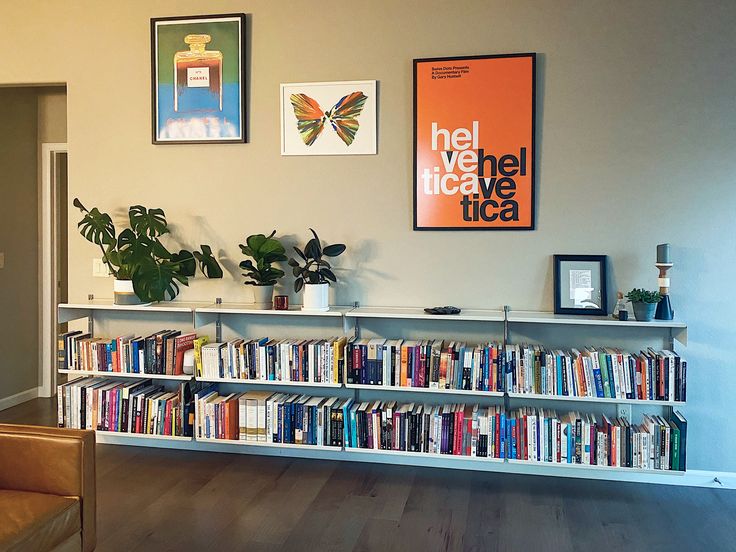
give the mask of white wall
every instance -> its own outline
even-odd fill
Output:
[[[308,226],[314,226],[326,240],[348,243],[333,301],[340,303],[477,306],[552,309],[552,253],[602,253],[610,256],[615,288],[656,287],[655,244],[670,241],[674,260],[672,298],[677,316],[690,323],[689,373],[690,468],[736,470],[736,440],[731,429],[730,408],[736,385],[731,349],[736,337],[730,286],[736,258],[733,217],[736,122],[734,73],[736,8],[735,2],[637,1],[542,2],[529,0],[442,2],[318,2],[220,1],[215,8],[192,0],[48,3],[33,0],[4,3],[4,32],[15,53],[0,66],[0,83],[68,82],[70,191],[86,203],[123,214],[122,208],[137,202],[163,207],[186,243],[209,243],[220,248],[235,279],[221,283],[197,282],[186,298],[248,300],[248,289],[240,284],[238,245],[247,234],[277,228],[280,234],[305,240]],[[411,232],[412,57],[538,51],[538,230],[531,232]],[[149,17],[195,14],[205,11],[251,13],[250,145],[154,146],[150,143]],[[279,82],[379,79],[379,152],[378,156],[282,158],[279,154]],[[89,292],[110,297],[110,282],[90,277],[95,249],[74,234],[70,224],[70,297],[83,300]]]

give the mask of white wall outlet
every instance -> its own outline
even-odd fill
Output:
[[[0,252],[0,269],[2,269],[4,268],[5,260],[5,256],[4,252]]]
[[[92,273],[93,277],[98,277],[105,278],[110,276],[109,270],[107,266],[102,259],[98,258],[93,259]]]

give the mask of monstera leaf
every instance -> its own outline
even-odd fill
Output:
[[[91,211],[87,210],[76,197],[73,202],[73,205],[81,210],[85,214],[82,220],[78,223],[78,227],[82,236],[89,241],[102,247],[116,244],[115,228],[111,218],[108,214],[100,212],[97,208],[93,208]]]
[[[137,296],[144,302],[154,302],[172,300],[177,296],[180,290],[179,284],[188,286],[188,278],[181,273],[178,263],[170,261],[156,262],[153,258],[149,258],[137,265],[132,277],[134,290]]]
[[[200,269],[205,275],[207,278],[214,279],[223,278],[223,272],[218,262],[212,253],[210,246],[206,245],[201,245],[201,252],[196,250],[191,252],[199,263]]]
[[[197,264],[192,252],[182,249],[180,252],[173,254],[171,258],[172,262],[179,263],[180,272],[187,277],[191,277],[195,276]]]
[[[140,205],[134,205],[129,208],[129,219],[132,230],[136,233],[146,235],[153,238],[169,233],[164,211],[160,208],[148,209]]]

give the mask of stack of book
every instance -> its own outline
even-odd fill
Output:
[[[469,345],[459,341],[427,340],[416,341],[406,340],[388,340],[378,338],[374,339],[352,339],[347,343],[346,358],[346,384],[353,384],[479,391],[503,391],[504,374],[506,370],[502,347],[498,344]]]
[[[201,344],[206,338],[197,339],[196,333],[183,333],[177,330],[162,330],[146,337],[138,336],[132,334],[113,338],[94,337],[90,334],[79,331],[67,332],[58,337],[58,368],[64,370],[137,374],[183,375],[184,352],[194,348],[197,341]]]
[[[686,401],[686,380],[687,362],[671,351],[655,351],[651,349],[633,355],[619,349],[601,348],[574,349],[567,351],[546,349],[535,345],[507,345],[506,350],[507,361],[506,386],[510,393],[662,401]]]
[[[351,401],[347,399],[313,397],[301,395],[253,391],[221,395],[215,390],[206,390],[197,396],[197,438],[235,440],[256,443],[272,443],[342,447],[343,443],[345,409]]]
[[[271,340],[267,338],[254,340],[238,339],[227,342],[205,344],[201,350],[201,370],[198,363],[197,376],[207,379],[228,379],[339,384],[343,382],[345,337],[310,340]]]
[[[559,415],[553,410],[522,408],[508,413],[506,420],[506,453],[508,458],[521,461],[633,468],[652,470],[685,470],[686,458],[687,422],[680,412],[675,411],[671,421],[655,415],[644,415],[641,424],[631,424],[625,419],[572,412]]]
[[[74,380],[58,386],[57,406],[58,427],[163,436],[192,436],[192,424],[189,413],[193,411],[193,394],[199,389],[196,384],[189,382],[182,383],[176,389],[168,391],[159,385],[153,384],[151,379],[115,380],[107,378],[93,378],[89,377]]]
[[[346,448],[374,449],[488,458],[505,458],[505,415],[503,406],[497,405],[486,407],[475,405],[453,404],[444,405],[400,404],[395,402],[374,401],[353,404],[349,406],[346,442]]]

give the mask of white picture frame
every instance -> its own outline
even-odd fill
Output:
[[[286,156],[321,155],[372,155],[377,153],[377,80],[362,80],[360,81],[346,81],[299,83],[286,83],[280,85],[281,139],[281,155]],[[315,114],[333,112],[341,100],[359,91],[366,97],[358,114],[354,118],[358,125],[351,142],[345,143],[351,138],[349,132],[342,131],[344,138],[335,130],[336,126],[332,121],[323,119],[321,125],[321,129],[311,134],[301,133],[297,125],[296,109],[291,100],[293,94],[304,94],[315,109]],[[321,124],[315,123],[314,127],[318,129]],[[306,140],[313,138],[309,145]]]

